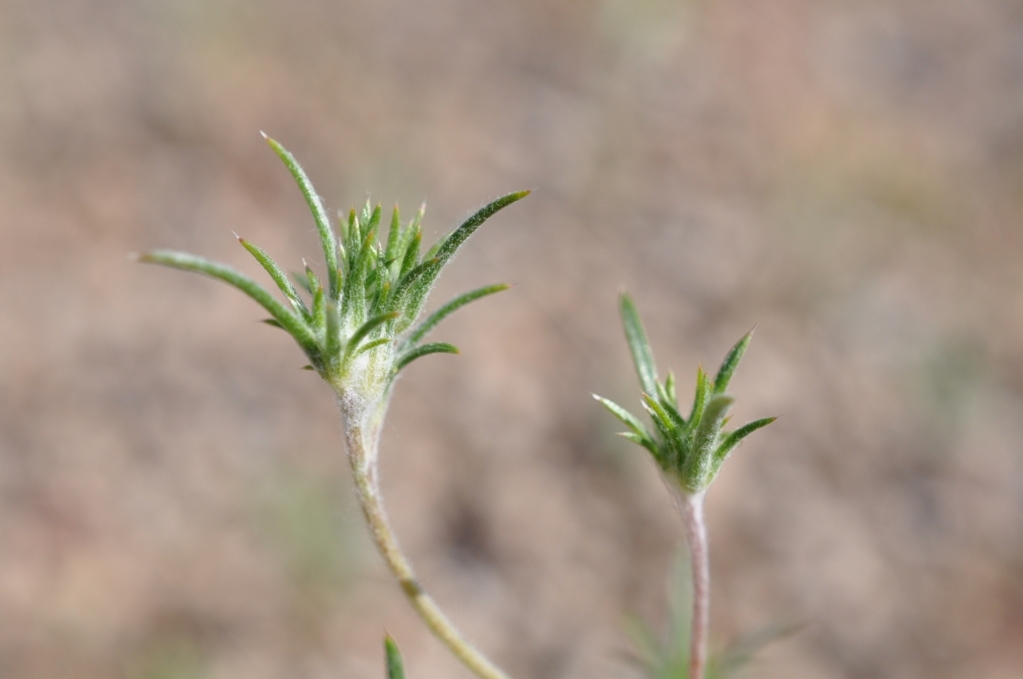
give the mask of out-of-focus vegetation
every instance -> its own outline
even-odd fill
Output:
[[[246,299],[206,281],[140,267],[125,254],[157,246],[199,252],[259,275],[230,235],[233,229],[287,261],[317,261],[317,237],[305,206],[257,132],[265,129],[296,153],[332,209],[366,201],[429,203],[424,236],[431,242],[481,200],[526,185],[537,189],[499,229],[481,231],[439,284],[436,300],[489,280],[510,280],[517,287],[446,326],[462,356],[412,366],[398,383],[382,445],[383,483],[398,534],[430,589],[463,628],[517,678],[632,676],[619,659],[627,611],[663,628],[667,607],[662,584],[679,533],[668,495],[648,461],[618,443],[590,391],[639,408],[613,302],[623,286],[641,300],[660,362],[687,371],[758,323],[757,338],[733,387],[743,395],[736,422],[770,412],[782,418],[732,459],[708,499],[714,578],[712,640],[717,646],[779,620],[805,622],[803,632],[768,648],[750,670],[756,677],[1018,677],[1023,623],[1023,228],[1023,13],[1009,0],[941,1],[465,2],[8,2],[0,4],[0,648],[0,676],[15,679],[380,677],[382,631],[397,639],[414,678],[449,677],[461,672],[413,618],[367,545],[350,500],[336,412],[299,353]]]

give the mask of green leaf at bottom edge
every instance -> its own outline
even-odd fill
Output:
[[[387,669],[387,679],[404,679],[405,676],[402,657],[399,649],[393,638],[388,635],[384,638],[385,653],[385,657]]]

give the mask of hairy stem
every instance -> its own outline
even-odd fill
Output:
[[[691,567],[693,586],[693,609],[690,638],[689,671],[689,679],[703,679],[706,662],[708,629],[709,624],[710,580],[707,533],[703,513],[704,492],[692,494],[682,491],[680,495],[680,507],[691,559]]]
[[[342,403],[340,407],[344,416],[349,457],[361,506],[375,544],[415,610],[439,640],[480,679],[510,679],[507,675],[464,638],[454,625],[422,587],[415,575],[410,563],[401,550],[396,537],[388,521],[379,487],[377,465],[379,433],[383,417],[383,412],[371,413],[369,417],[360,416],[358,412],[350,412]]]

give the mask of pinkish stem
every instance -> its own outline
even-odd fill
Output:
[[[691,558],[691,565],[693,589],[693,611],[690,635],[689,679],[703,679],[706,664],[707,642],[709,623],[710,579],[707,533],[703,515],[704,492],[690,494],[683,491],[680,495],[680,507]]]

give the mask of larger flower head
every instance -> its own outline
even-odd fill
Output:
[[[528,190],[509,194],[482,207],[422,255],[421,210],[403,226],[397,207],[393,210],[385,242],[380,239],[382,212],[379,205],[372,209],[368,202],[360,212],[353,210],[338,220],[338,234],[333,229],[322,202],[302,168],[281,144],[263,135],[288,168],[304,196],[315,221],[325,260],[326,279],[321,281],[309,266],[291,279],[262,249],[239,237],[240,244],[260,263],[285,298],[283,302],[249,277],[228,266],[183,252],[156,249],[141,256],[140,260],[205,274],[230,284],[250,296],[271,315],[266,322],[289,332],[309,359],[309,366],[336,390],[343,404],[356,410],[385,402],[395,375],[412,361],[429,353],[458,353],[454,346],[444,343],[423,343],[426,334],[445,317],[467,303],[509,287],[501,284],[482,287],[457,297],[417,324],[428,295],[443,268],[471,234],[494,213],[528,195]]]

